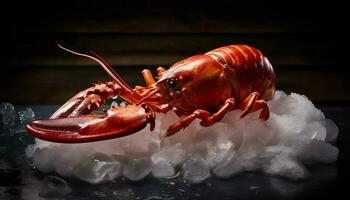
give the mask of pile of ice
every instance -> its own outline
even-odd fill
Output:
[[[25,128],[25,124],[29,123],[35,119],[35,115],[34,111],[30,108],[23,109],[18,111],[16,110],[14,105],[10,103],[6,102],[2,102],[4,103],[0,103],[0,137],[8,135],[16,137],[20,142],[24,139],[24,135],[23,134],[25,131],[24,126]]]
[[[268,174],[281,176],[296,179],[306,178],[310,175],[304,164],[336,162],[339,150],[328,142],[336,141],[338,129],[334,122],[325,118],[324,114],[319,110],[304,96],[294,93],[287,95],[281,91],[277,91],[274,100],[269,101],[270,117],[266,122],[258,119],[259,112],[252,113],[243,119],[239,118],[241,110],[236,110],[227,114],[222,121],[210,127],[203,127],[199,125],[199,121],[195,121],[184,130],[170,137],[160,139],[159,134],[177,120],[177,116],[171,112],[167,114],[157,114],[156,130],[152,132],[147,128],[135,134],[123,138],[84,144],[63,144],[53,143],[37,140],[35,144],[26,148],[27,156],[33,159],[34,166],[39,170],[46,173],[55,172],[63,176],[72,176],[91,183],[97,183],[111,181],[119,177],[123,177],[133,181],[140,180],[148,176],[160,178],[168,178],[181,176],[187,181],[193,183],[199,183],[211,176],[226,178],[236,175],[245,171],[261,171]]]

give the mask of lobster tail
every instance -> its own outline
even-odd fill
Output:
[[[243,99],[253,92],[259,92],[262,99],[268,100],[272,99],[275,89],[275,74],[271,64],[267,58],[258,50],[256,48],[245,45],[231,45],[215,49],[206,53],[208,55],[222,64],[228,66],[233,72],[238,79],[238,81],[240,84],[240,92],[239,96]]]

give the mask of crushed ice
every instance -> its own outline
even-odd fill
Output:
[[[15,125],[17,118],[15,109],[13,105],[9,103],[1,103],[0,106],[0,115],[2,119],[2,123],[4,126],[8,126],[10,127]]]
[[[66,181],[59,177],[55,176],[46,176],[43,180],[39,194],[40,197],[46,197],[50,198],[55,197],[55,198],[59,197],[63,197],[67,195],[72,191]]]
[[[0,136],[4,136],[8,135],[12,136],[25,145],[26,143],[24,140],[29,137],[28,136],[25,132],[24,128],[26,124],[34,120],[35,119],[35,115],[34,111],[30,108],[26,108],[25,110],[16,111],[15,106],[10,103],[6,102],[2,102],[4,103],[0,103]]]
[[[151,176],[159,178],[172,177],[180,173],[185,180],[191,183],[199,183],[212,176],[225,178],[233,176],[245,171],[261,171],[265,173],[295,179],[302,179],[310,175],[305,164],[318,163],[331,163],[336,161],[339,149],[328,142],[335,142],[339,129],[333,121],[325,118],[324,114],[318,109],[304,96],[294,93],[287,95],[281,91],[277,91],[274,99],[268,103],[271,113],[269,119],[265,122],[258,119],[259,112],[252,113],[243,119],[239,118],[241,110],[235,110],[227,114],[222,121],[209,127],[203,127],[199,125],[199,121],[195,121],[184,130],[170,137],[160,139],[158,135],[172,123],[176,121],[177,117],[174,113],[162,114],[157,114],[156,129],[152,132],[147,128],[135,134],[123,138],[83,144],[61,144],[48,142],[36,139],[35,145],[27,147],[27,156],[33,159],[34,164],[37,169],[45,173],[54,172],[64,176],[72,176],[90,183],[97,183],[111,181],[119,177],[124,177],[130,180],[135,181]]]

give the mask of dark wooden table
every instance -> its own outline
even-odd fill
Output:
[[[65,197],[65,199],[162,199],[309,199],[329,197],[334,199],[346,193],[347,183],[347,178],[349,174],[349,168],[350,138],[348,133],[350,132],[350,107],[336,106],[324,106],[319,106],[326,116],[334,120],[339,127],[340,131],[338,139],[336,143],[340,152],[337,163],[326,165],[320,165],[308,166],[312,174],[312,178],[305,180],[296,182],[281,178],[264,175],[258,172],[254,173],[244,173],[238,176],[227,179],[220,179],[213,177],[204,183],[197,185],[191,185],[184,183],[181,179],[165,180],[154,179],[150,177],[138,182],[134,182],[118,179],[113,183],[94,185],[87,184],[73,179],[66,179],[72,189],[72,193]],[[33,139],[30,136],[22,135],[22,142],[16,137],[3,133],[0,139],[0,199],[19,199],[25,197],[28,199],[37,199],[43,178],[50,174],[44,174],[31,169],[24,156],[24,149],[28,143],[32,143]],[[58,106],[34,106],[33,108],[39,118],[48,117]],[[25,108],[20,106],[18,109]]]

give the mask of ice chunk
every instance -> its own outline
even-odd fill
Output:
[[[329,119],[326,119],[325,122],[325,127],[327,131],[326,141],[328,142],[332,142],[336,140],[338,136],[339,130],[339,129],[333,120]]]
[[[243,130],[244,132],[243,136],[242,147],[240,148],[244,148],[248,146],[253,146],[250,144],[255,144],[256,147],[260,146],[260,147],[268,144],[271,143],[275,136],[276,132],[270,128],[272,127],[268,125],[260,120],[251,120],[245,119],[244,124]]]
[[[216,167],[213,169],[213,173],[217,176],[223,178],[227,178],[235,175],[242,172],[244,169],[244,167],[240,161],[243,159],[238,157],[236,152],[233,151],[228,154],[228,155],[222,162],[218,163]]]
[[[263,171],[269,174],[287,177],[291,179],[299,179],[308,177],[309,173],[295,158],[294,160],[296,150],[292,147],[281,145],[277,145],[273,146],[268,146],[260,156],[260,161]]]
[[[270,109],[276,114],[279,115],[286,115],[291,117],[295,117],[302,121],[306,122],[311,121],[317,121],[322,120],[325,118],[323,113],[318,109],[316,108],[312,102],[303,95],[300,95],[295,93],[291,93],[291,95],[283,97],[279,99],[275,99],[269,102]]]
[[[28,108],[24,110],[18,112],[19,119],[21,124],[25,124],[30,122],[34,120],[35,116],[35,115],[34,111],[30,108]]]
[[[54,168],[53,168],[52,164],[56,164],[55,163],[52,156],[52,151],[55,151],[51,148],[46,147],[42,148],[38,148],[34,150],[33,157],[33,163],[36,168],[41,171],[47,173],[53,171]]]
[[[330,144],[323,141],[317,140],[312,140],[309,144],[305,145],[305,146],[299,153],[299,159],[305,163],[309,164],[314,163],[320,163],[318,162],[325,163],[331,163],[336,161],[338,156],[339,150],[334,146]]]
[[[297,94],[295,93],[291,93],[290,98],[291,98],[296,102],[291,103],[288,107],[291,114],[296,116],[300,118],[305,121],[317,121],[324,120],[325,118],[324,114],[320,111],[322,110],[317,109],[314,105],[306,96]]]
[[[265,172],[272,175],[277,175],[289,178],[295,180],[296,180],[309,177],[309,173],[304,166],[303,166],[297,161],[288,156],[284,155],[280,155],[271,159],[270,163],[264,166],[263,167],[264,172]]]
[[[151,158],[152,162],[155,163],[161,162],[165,162],[172,166],[175,166],[180,163],[183,162],[186,157],[185,151],[183,148],[181,143],[178,143],[170,147],[166,147],[162,149],[162,150],[158,152],[153,154]]]
[[[118,177],[121,173],[122,165],[119,161],[114,160],[110,157],[104,154],[98,153],[90,157],[78,165],[74,168],[74,175],[80,179],[91,183],[99,183],[107,181],[111,181]]]
[[[64,176],[71,176],[73,175],[73,171],[75,167],[78,163],[82,162],[82,160],[85,156],[89,156],[89,152],[87,151],[84,152],[79,145],[77,146],[69,144],[61,144],[63,145],[58,145],[53,148],[54,150],[52,157],[53,161],[54,159],[53,167],[55,171]],[[64,153],[60,152],[60,148],[65,148]]]
[[[162,178],[166,177],[170,177],[174,175],[175,173],[174,167],[171,164],[171,163],[164,160],[160,160],[159,162],[153,164],[152,171],[152,175],[155,177]]]
[[[43,197],[52,198],[58,198],[63,197],[71,193],[71,189],[65,180],[59,177],[55,176],[46,176],[43,181],[39,195],[39,196]]]
[[[284,91],[278,90],[276,90],[275,93],[274,100],[277,101],[275,100],[280,100],[282,98],[286,97],[287,95]]]
[[[16,114],[14,106],[10,103],[1,103],[0,106],[0,115],[2,118],[2,123],[6,126],[11,126],[11,127],[15,125],[17,121],[17,114]]]
[[[206,161],[209,167],[212,168],[214,167],[225,158],[228,154],[228,153],[232,151],[234,147],[234,143],[228,140],[229,141],[222,141],[220,142],[216,145],[209,149],[208,150],[206,158]]]
[[[48,172],[55,171],[61,175],[66,176],[71,176],[73,173],[74,166],[83,160],[84,156],[89,156],[89,152],[87,150],[83,151],[78,146],[65,144],[60,145],[58,144],[51,144],[53,145],[48,145],[40,148],[34,147],[33,159],[33,163],[35,167],[39,170],[47,173]],[[30,152],[27,153],[30,155]],[[42,143],[45,144],[46,142]]]
[[[130,158],[144,157],[159,151],[160,147],[160,140],[158,136],[153,132],[150,132],[148,127],[146,127],[146,128],[139,132],[126,137],[114,139],[114,141],[111,141],[110,145],[109,145],[105,147],[111,149],[109,150],[117,151],[121,151]],[[106,141],[104,141],[100,143],[102,144]]]
[[[197,155],[193,155],[187,160],[185,162],[182,167],[183,175],[184,179],[190,182],[191,183],[199,183],[203,181],[209,177],[210,175],[210,171],[208,166],[204,159],[201,156]]]
[[[276,157],[281,155],[288,156],[295,156],[295,151],[294,147],[287,146],[283,145],[275,145],[271,146],[267,146],[264,150],[260,155],[260,161],[264,163],[267,163],[272,159]]]
[[[123,173],[125,177],[129,179],[129,180],[136,181],[142,179],[148,175],[152,170],[152,163],[150,159],[146,157],[142,157],[144,158],[138,158],[132,159],[125,165]]]
[[[304,137],[308,137],[312,139],[320,140],[324,141],[326,137],[326,128],[318,121],[314,121],[316,122],[312,122],[308,124],[307,124],[303,131],[302,136],[299,136],[303,138],[301,139],[308,140],[308,138],[304,138]]]
[[[306,124],[304,121],[296,117],[289,115],[277,115],[273,113],[270,113],[270,117],[268,121],[266,122],[269,127],[270,127],[278,133],[277,137],[279,138],[281,142],[287,141],[291,139],[297,138],[302,132],[302,131]]]

